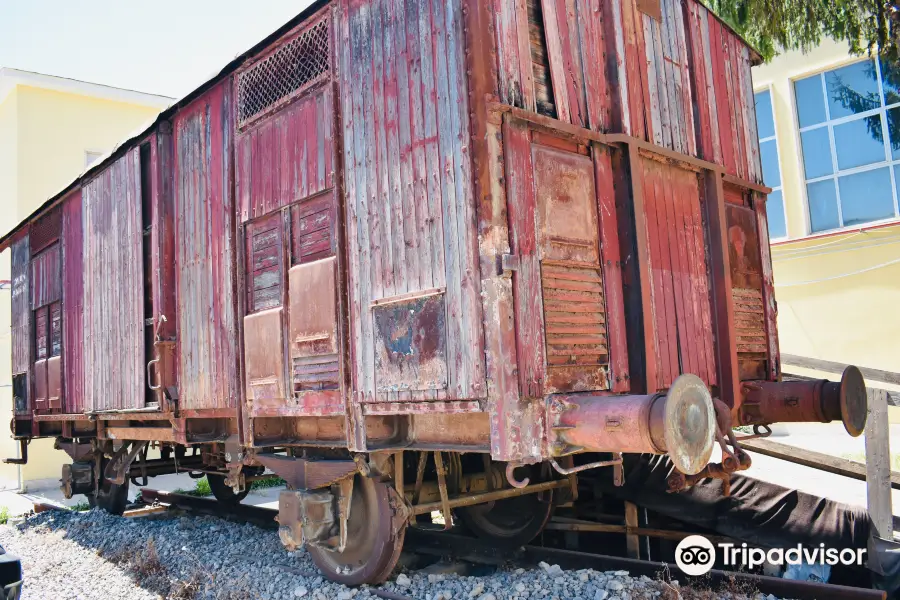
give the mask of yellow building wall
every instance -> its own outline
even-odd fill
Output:
[[[115,146],[159,114],[159,109],[20,85],[17,89],[19,108],[18,198],[21,215],[26,215],[77,177],[85,169],[85,151],[109,152]]]
[[[777,57],[770,63],[753,69],[755,91],[771,90],[787,218],[788,240],[773,244],[773,259],[781,351],[785,353],[892,371],[900,372],[900,275],[900,224],[810,237],[804,190],[804,177],[792,87],[793,80],[860,59],[848,54],[846,44],[827,40],[807,54],[792,52]]]
[[[85,169],[85,151],[108,153],[123,140],[143,127],[159,113],[159,108],[28,86],[19,84],[0,107],[0,202],[4,208],[0,215],[0,230],[5,233],[49,198],[65,187]],[[28,464],[20,468],[19,483],[26,489],[58,479],[62,465],[71,461],[65,453],[53,448],[54,439],[40,439],[30,443]],[[11,384],[9,291],[0,292],[0,332],[0,385]],[[11,387],[2,387],[0,392],[0,427],[5,428],[12,411]],[[17,447],[5,432],[0,432],[0,458],[17,455]],[[0,279],[9,279],[9,252],[5,252],[0,263]],[[8,484],[12,467],[0,464],[0,489]],[[11,144],[8,132],[17,132]],[[13,112],[6,109],[7,105],[15,107]],[[11,112],[15,115],[11,120],[7,115]]]

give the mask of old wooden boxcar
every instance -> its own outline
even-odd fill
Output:
[[[165,473],[206,472],[218,499],[235,503],[267,468],[290,485],[280,498],[280,534],[289,548],[304,543],[329,577],[352,584],[382,580],[395,564],[407,526],[437,509],[483,536],[519,543],[539,533],[554,506],[571,499],[577,471],[606,466],[621,474],[622,453],[668,453],[676,469],[669,481],[674,491],[707,476],[723,477],[750,464],[731,432],[731,426],[840,419],[857,436],[865,423],[865,383],[852,367],[840,382],[781,382],[773,286],[750,68],[759,56],[697,0],[333,0],[316,4],[232,63],[52,198],[0,242],[12,252],[14,434],[24,452],[33,437],[52,437],[74,460],[63,472],[63,488],[112,511],[123,511],[129,480]],[[717,438],[724,452],[722,464],[708,465]]]

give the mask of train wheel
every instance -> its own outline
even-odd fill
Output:
[[[100,489],[93,494],[87,494],[89,505],[93,508],[100,508],[114,515],[121,515],[124,513],[128,500],[129,481],[127,478],[123,484],[115,484],[104,478],[102,478]]]
[[[457,509],[456,513],[461,523],[476,536],[490,541],[499,547],[506,548],[514,548],[527,544],[540,534],[551,517],[553,510],[552,490],[539,494],[531,494]]]
[[[217,501],[225,505],[233,506],[239,504],[248,494],[250,490],[250,484],[246,485],[244,490],[240,493],[236,493],[233,488],[225,484],[225,475],[219,475],[207,474],[207,479],[213,495]]]
[[[381,583],[389,577],[399,558],[405,536],[406,520],[399,516],[392,503],[392,497],[395,493],[389,485],[369,478],[357,476],[355,481],[348,523],[347,545],[342,553],[311,544],[307,548],[314,563],[329,579],[350,586]]]

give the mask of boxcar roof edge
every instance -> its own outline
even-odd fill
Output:
[[[123,140],[108,154],[83,172],[33,211],[0,239],[0,252],[6,251],[23,228],[43,213],[62,201],[72,190],[88,180],[118,159],[138,142],[149,135],[162,123],[170,119],[178,110],[187,105],[223,79],[236,71],[248,60],[265,51],[267,47],[296,27],[312,17],[331,2],[331,0],[315,0],[312,4],[290,20],[248,49],[234,58],[215,74],[203,82],[196,88],[164,110],[145,128]],[[686,0],[696,2],[702,6],[718,21],[738,38],[751,51],[753,67],[763,62],[760,52],[701,0]]]
[[[183,107],[189,104],[223,79],[236,71],[248,60],[265,51],[267,47],[299,25],[312,17],[331,2],[331,0],[315,0],[308,7],[247,50],[239,54],[213,75],[207,79],[196,88],[159,113],[156,118],[145,127],[117,144],[112,151],[84,171],[60,190],[49,198],[23,219],[12,229],[0,238],[0,252],[5,251],[24,227],[63,200],[79,185],[88,181],[119,158],[154,131],[162,123],[168,120]]]

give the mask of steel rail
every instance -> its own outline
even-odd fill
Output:
[[[632,577],[645,576],[656,579],[662,575],[678,579],[684,587],[687,583],[703,590],[733,583],[744,584],[762,593],[798,600],[887,600],[886,592],[877,590],[824,583],[791,580],[747,573],[714,569],[702,577],[685,576],[675,564],[537,546],[528,546],[512,551],[501,549],[487,541],[440,530],[411,527],[406,533],[404,550],[441,557],[450,557],[475,563],[494,565],[516,565],[534,567],[541,562],[558,565],[564,569],[571,570],[588,568],[598,571],[628,571]],[[241,520],[266,528],[275,529],[278,510],[249,505],[225,506],[214,500],[141,488],[142,499],[197,513]],[[401,595],[387,593],[381,597],[405,598]]]

